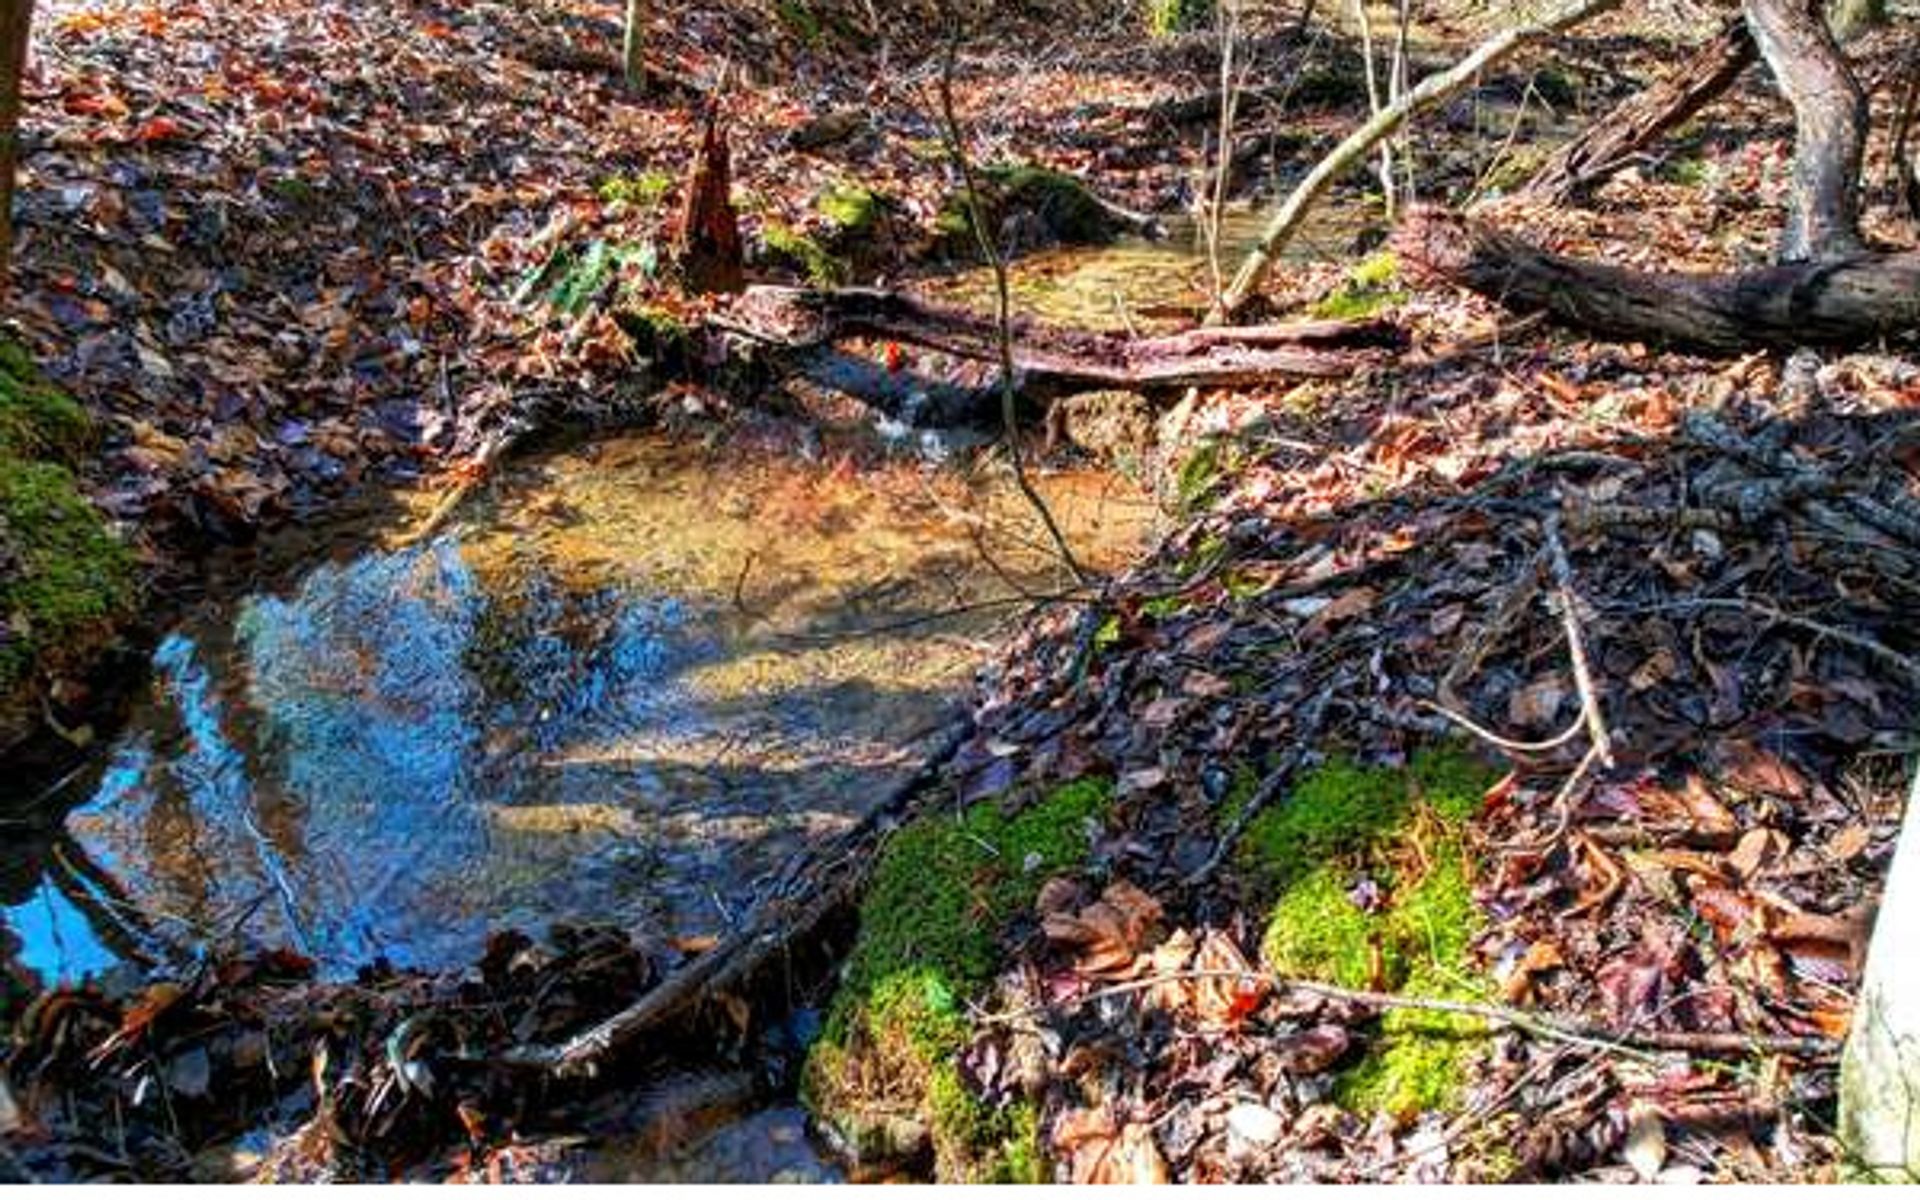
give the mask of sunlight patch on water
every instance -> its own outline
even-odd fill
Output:
[[[313,567],[283,588],[261,590],[173,631],[156,649],[150,692],[53,835],[88,866],[62,872],[44,847],[18,850],[14,874],[42,880],[7,916],[23,966],[47,978],[75,978],[135,953],[184,961],[208,947],[290,946],[340,976],[379,956],[399,966],[453,966],[471,960],[493,928],[607,920],[652,937],[724,934],[797,851],[855,820],[911,770],[962,694],[991,637],[1022,605],[997,602],[1060,589],[1064,577],[1006,479],[969,479],[907,463],[871,472],[746,457],[715,466],[696,449],[636,436],[509,466],[465,530],[407,550],[373,550]],[[1103,476],[1062,474],[1041,481],[1088,560],[1114,566],[1136,550],[1156,516],[1149,502]]]

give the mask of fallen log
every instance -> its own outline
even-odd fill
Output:
[[[1585,198],[1662,135],[1691,118],[1725,91],[1758,59],[1758,50],[1743,18],[1736,17],[1665,79],[1624,101],[1558,150],[1522,189],[1525,193],[1560,204]]]
[[[1389,323],[1320,320],[1246,327],[1213,327],[1150,338],[1069,329],[1019,318],[1011,324],[1015,373],[1028,381],[1127,389],[1248,384],[1283,376],[1340,377],[1378,359],[1380,351],[1403,345],[1405,335]],[[877,337],[925,347],[974,361],[999,362],[998,329],[992,316],[880,289],[815,290],[757,285],[713,322],[716,326],[790,348],[812,348],[846,336]]]
[[[1393,240],[1400,263],[1416,277],[1461,285],[1517,311],[1543,310],[1569,324],[1602,334],[1718,351],[1825,344],[1858,344],[1920,328],[1920,253],[1867,253],[1820,263],[1803,262],[1728,274],[1643,272],[1548,252],[1522,239],[1434,208],[1411,212]]]

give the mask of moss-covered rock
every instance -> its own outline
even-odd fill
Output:
[[[1392,990],[1432,998],[1476,998],[1469,946],[1483,924],[1472,896],[1471,853],[1466,841],[1467,826],[1495,774],[1477,760],[1455,752],[1426,751],[1406,769],[1364,768],[1339,760],[1315,771],[1249,825],[1239,852],[1240,874],[1252,893],[1272,903],[1262,949],[1268,966],[1282,976],[1321,979],[1349,987]],[[1393,1010],[1382,1017],[1377,1038],[1364,1059],[1341,1076],[1335,1096],[1355,1110],[1405,1114],[1456,1107],[1482,1030],[1473,1019],[1414,1010]]]
[[[991,166],[975,174],[989,229],[1003,248],[1017,252],[1055,244],[1094,245],[1111,243],[1122,231],[1124,223],[1074,176],[1038,165]],[[934,227],[936,254],[951,259],[973,259],[979,256],[968,195],[963,187],[950,195],[937,215]]]
[[[1045,879],[1084,863],[1111,800],[1105,781],[1081,781],[1060,788],[1014,814],[989,800],[958,816],[926,819],[900,832],[882,852],[861,907],[859,934],[831,1006],[822,1037],[809,1056],[802,1091],[807,1104],[857,1154],[890,1161],[930,1154],[936,1178],[954,1182],[1040,1182],[1043,1168],[1036,1111],[1023,1103],[997,1109],[970,1092],[953,1061],[967,1039],[966,1007],[992,980],[1002,936],[1030,908]],[[920,1139],[918,1145],[902,1145],[903,1133]]]
[[[92,438],[84,411],[36,372],[30,359],[18,346],[0,342],[0,750],[16,742],[34,727],[41,687],[49,678],[83,675],[132,613],[135,591],[132,558],[81,493],[72,469]]]

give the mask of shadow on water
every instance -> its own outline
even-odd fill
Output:
[[[950,714],[996,624],[1019,609],[1019,594],[1059,591],[1059,572],[1000,484],[969,485],[910,464],[873,476],[792,463],[750,461],[718,476],[696,453],[637,436],[513,465],[469,528],[408,549],[371,551],[314,567],[281,592],[259,591],[174,629],[154,650],[150,691],[94,770],[76,781],[0,852],[0,901],[18,965],[47,984],[144,964],[182,965],[211,949],[288,945],[337,978],[381,956],[397,966],[449,967],[473,960],[490,930],[591,918],[664,939],[723,934],[796,851],[852,822],[910,771]],[[1063,475],[1050,482],[1061,514],[1097,558],[1131,552],[1153,515],[1143,498],[1110,492],[1111,481]]]

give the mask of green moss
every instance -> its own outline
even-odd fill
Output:
[[[0,340],[0,453],[21,458],[47,458],[71,464],[91,441],[91,427],[79,405],[46,381],[23,348],[9,341]]]
[[[817,47],[824,41],[825,31],[822,21],[808,5],[799,0],[777,0],[775,11],[777,18],[786,29],[809,47]]]
[[[21,346],[0,340],[0,692],[10,691],[40,668],[79,668],[132,610],[134,588],[132,559],[81,493],[71,469],[93,438],[90,425],[79,405],[45,381]]]
[[[1114,217],[1077,178],[1063,172],[1031,164],[997,165],[978,172],[976,182],[990,227],[997,229],[1008,217],[1022,212],[1035,218],[1051,241],[1071,245],[1104,244],[1113,240],[1120,230]],[[972,230],[971,205],[964,187],[951,194],[935,217],[934,230],[948,254],[973,254],[977,248]]]
[[[597,188],[598,195],[605,203],[623,205],[649,213],[659,206],[673,187],[673,176],[658,170],[649,170],[633,176],[613,176],[603,181]]]
[[[762,239],[771,256],[805,275],[815,286],[832,287],[844,282],[849,273],[848,265],[829,252],[815,240],[781,223],[770,221],[762,229]]]
[[[1339,287],[1311,307],[1314,316],[1326,319],[1354,320],[1370,316],[1389,306],[1407,301],[1410,293],[1394,286],[1397,279],[1397,260],[1391,251],[1382,251],[1367,258],[1349,270],[1347,277]]]
[[[1280,804],[1261,813],[1249,826],[1238,854],[1242,875],[1253,895],[1273,898],[1262,950],[1269,967],[1284,976],[1323,979],[1354,988],[1382,987],[1433,998],[1471,998],[1471,941],[1483,924],[1473,897],[1465,830],[1495,775],[1483,763],[1457,752],[1428,750],[1417,755],[1407,769],[1363,768],[1346,761],[1331,762],[1302,780]],[[1378,1038],[1362,1061],[1342,1075],[1337,1096],[1352,1108],[1401,1114],[1455,1107],[1481,1031],[1480,1022],[1447,1014],[1394,1010],[1383,1016]],[[1355,894],[1360,883],[1369,882],[1378,902],[1362,905]]]
[[[1214,10],[1213,0],[1146,0],[1144,19],[1147,32],[1154,37],[1167,37],[1177,33],[1204,28],[1212,23]]]
[[[861,1108],[883,1101],[893,1111],[915,1111],[930,1129],[942,1179],[1037,1181],[1041,1169],[1036,1114],[1020,1105],[998,1110],[969,1093],[951,1061],[968,1036],[963,1006],[993,978],[1000,936],[1015,916],[1029,908],[1046,878],[1086,861],[1092,830],[1110,809],[1111,787],[1105,780],[1082,780],[1057,789],[1022,811],[1010,815],[994,802],[982,802],[959,816],[926,819],[898,833],[882,852],[860,910],[860,931],[832,1004],[822,1039],[808,1058],[804,1089],[807,1104],[828,1119],[856,1125]]]
[[[1223,448],[1219,440],[1209,440],[1202,443],[1183,459],[1176,476],[1175,497],[1177,505],[1182,512],[1192,512],[1212,491],[1223,475]]]
[[[816,203],[816,208],[822,217],[839,232],[852,234],[870,231],[877,223],[882,213],[882,201],[873,191],[855,184],[840,184],[828,189]]]
[[[0,687],[11,687],[26,677],[37,663],[57,667],[77,664],[129,614],[134,598],[132,562],[126,548],[110,535],[98,514],[80,494],[74,475],[62,465],[0,457],[0,547],[18,563],[0,571],[0,620],[6,627],[0,639]]]
[[[1682,156],[1667,160],[1658,171],[1658,177],[1663,181],[1687,187],[1701,187],[1712,178],[1713,168],[1702,158],[1691,156]]]

